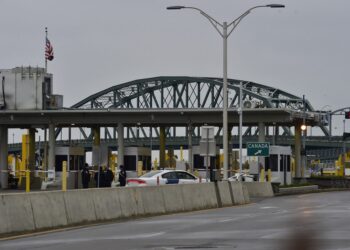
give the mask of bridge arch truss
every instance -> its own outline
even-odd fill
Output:
[[[223,78],[194,77],[182,76],[161,76],[157,77],[136,80],[116,85],[96,93],[82,100],[71,107],[71,109],[135,109],[139,110],[146,109],[195,109],[222,108],[223,104]],[[239,86],[242,82],[243,98],[243,102],[244,108],[282,108],[301,111],[314,112],[313,108],[307,100],[284,91],[280,89],[260,84],[254,82],[232,79],[228,79],[228,98],[229,108],[237,108],[239,104]],[[158,128],[144,128],[136,123],[134,128],[130,127],[127,128],[127,138],[153,137],[151,135],[159,135]],[[258,129],[251,126],[245,126],[243,131],[245,135],[253,135],[258,133]],[[168,127],[166,132],[168,137],[176,137],[176,127],[172,128]],[[113,133],[106,127],[106,138],[115,138],[115,127]],[[284,127],[282,135],[291,136],[292,132],[288,127]],[[92,133],[88,137],[84,130],[80,129],[85,139],[92,137]],[[199,129],[194,129],[192,132],[194,136],[199,136]],[[328,135],[328,129],[321,125],[320,127],[325,134]],[[220,134],[221,128],[216,132]]]

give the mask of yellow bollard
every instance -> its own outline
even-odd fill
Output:
[[[272,174],[271,169],[268,169],[268,182],[271,182],[272,180]]]
[[[153,164],[154,168],[152,169],[157,170],[158,170],[158,162],[157,158],[155,158],[154,162],[154,166]]]
[[[67,191],[67,163],[68,162],[64,161],[62,163],[62,191],[65,191],[63,192]]]
[[[196,168],[193,174],[197,177],[199,177],[199,173],[197,169]]]
[[[30,170],[26,170],[26,192],[30,192]]]
[[[138,177],[143,175],[143,162],[142,161],[138,161],[137,166],[137,175]]]
[[[260,172],[259,182],[265,182],[265,170],[262,168]]]
[[[183,146],[180,146],[180,161],[184,161],[183,150]]]

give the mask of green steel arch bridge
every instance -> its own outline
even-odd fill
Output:
[[[176,76],[161,76],[157,77],[136,80],[116,85],[91,95],[70,107],[66,110],[124,110],[133,111],[168,110],[181,112],[185,110],[222,110],[223,104],[223,78]],[[245,120],[245,113],[255,111],[257,116],[264,116],[266,111],[273,110],[285,110],[292,111],[301,118],[306,115],[310,117],[317,116],[310,125],[320,128],[323,136],[306,137],[306,148],[321,158],[334,158],[343,145],[341,137],[331,136],[328,125],[331,117],[327,112],[315,110],[309,101],[277,88],[249,81],[228,79],[228,97],[229,109],[236,110],[239,105],[239,86],[242,82],[243,90],[243,143],[250,141],[256,141],[259,133],[259,129],[253,119]],[[159,130],[157,126],[149,126],[142,123],[130,123],[126,121],[125,146],[131,145],[150,146],[156,150],[159,146]],[[167,145],[176,149],[183,145],[186,149],[188,133],[192,133],[194,146],[199,141],[201,124],[188,124],[181,127],[168,125],[166,129]],[[293,126],[271,121],[267,121],[266,140],[281,145],[293,145],[294,138]],[[57,145],[74,144],[84,146],[87,151],[91,149],[93,136],[92,129],[79,127],[79,139],[73,138],[69,127],[68,139],[62,137],[62,127],[56,130]],[[116,127],[105,127],[101,141],[109,144],[112,148],[116,149]],[[232,137],[230,141],[234,147],[238,147],[238,140],[234,130],[238,122],[230,125]],[[222,117],[217,123],[217,142],[222,145],[221,129]],[[9,151],[20,151],[20,144],[9,145]]]

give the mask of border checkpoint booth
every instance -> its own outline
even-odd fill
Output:
[[[125,169],[127,172],[127,177],[137,177],[137,176],[142,174],[143,171],[150,171],[152,167],[151,162],[151,149],[147,147],[125,147],[124,152],[124,165]]]
[[[55,147],[55,176],[58,180],[62,180],[62,166],[64,161],[68,162],[67,163],[67,189],[77,189],[82,187],[80,170],[81,170],[85,163],[85,152],[83,147],[69,146],[63,146],[61,147]]]
[[[199,144],[198,146],[194,146],[192,147],[193,161],[193,167],[194,171],[198,171],[199,176],[203,177],[201,178],[206,178],[206,156],[201,155],[201,150]],[[216,151],[216,155],[214,156],[209,156],[210,159],[209,170],[212,176],[212,170],[217,169],[218,163],[219,165],[220,151],[218,146],[216,146],[215,151]]]
[[[288,185],[292,183],[291,164],[291,162],[292,150],[290,146],[270,146],[270,150],[269,148],[270,153],[269,157],[265,157],[265,172],[267,172],[269,168],[270,170],[271,168],[272,178],[271,182],[274,183],[278,183],[282,185]]]

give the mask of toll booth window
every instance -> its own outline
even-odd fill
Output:
[[[280,171],[283,172],[284,171],[285,161],[285,155],[280,155]]]
[[[151,157],[149,156],[138,156],[138,161],[142,161],[143,170],[150,171],[151,169]]]
[[[197,154],[195,154],[193,158],[194,158],[194,163],[193,165],[195,169],[201,169],[205,168],[204,163],[204,158],[201,156]]]
[[[289,172],[290,172],[290,156],[288,155],[281,155],[280,158],[280,171],[284,171],[284,168],[286,168],[286,171]]]
[[[271,169],[271,171],[276,171],[274,172],[278,171],[278,155],[271,154],[270,156],[265,158],[265,169],[268,170],[266,169]]]
[[[216,157],[215,156],[211,156],[210,159],[210,167],[211,169],[215,169],[216,167]]]
[[[69,170],[72,171],[76,171],[82,168],[82,164],[84,164],[79,160],[80,156],[70,156],[70,166]]]
[[[124,156],[124,162],[125,170],[128,171],[136,171],[136,157],[135,155],[133,156]]]
[[[145,156],[144,158],[144,162],[145,170],[147,171],[151,170],[151,157],[149,156]]]
[[[56,155],[55,160],[55,171],[60,172],[62,171],[62,167],[63,161],[67,161],[67,155]]]
[[[287,171],[290,172],[291,170],[291,162],[290,155],[288,155],[286,156],[287,160]]]

